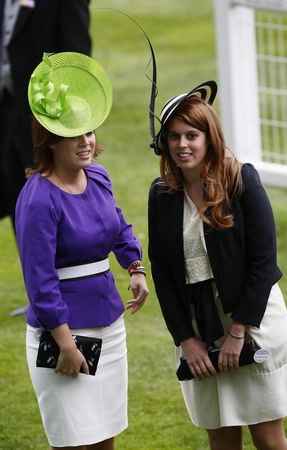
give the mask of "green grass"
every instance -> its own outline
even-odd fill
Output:
[[[137,27],[124,16],[102,10],[95,10],[93,6],[116,8],[130,15],[141,24],[151,39],[157,56],[159,94],[156,108],[158,115],[164,101],[174,94],[189,90],[201,81],[216,78],[216,63],[212,1],[181,0],[177,2],[162,0],[146,0],[142,2],[131,0],[92,0],[92,33],[94,44],[93,56],[108,70],[114,87],[114,102],[111,115],[98,132],[98,139],[106,148],[99,161],[110,173],[117,203],[122,206],[127,220],[133,223],[135,234],[139,236],[143,245],[144,261],[148,271],[147,277],[151,293],[146,307],[134,316],[126,313],[127,338],[129,354],[129,428],[117,438],[117,448],[127,450],[175,450],[179,449],[204,450],[208,448],[205,432],[191,424],[183,402],[179,386],[174,373],[174,347],[163,321],[151,281],[147,252],[147,196],[150,183],[158,173],[158,159],[149,148],[148,109],[150,85],[144,74],[149,58],[149,50]],[[0,222],[0,321],[0,450],[43,450],[48,448],[42,427],[37,404],[30,382],[25,360],[25,321],[23,316],[13,318],[9,316],[9,312],[27,303],[16,246],[9,220],[5,219]],[[274,209],[278,233],[278,261],[283,272],[287,273],[287,245],[286,241],[287,205],[287,191],[269,187],[268,191]],[[112,258],[112,265],[118,287],[125,302],[129,298],[128,277]],[[244,430],[245,450],[253,449],[248,432]],[[284,278],[280,284],[287,299],[287,282]]]

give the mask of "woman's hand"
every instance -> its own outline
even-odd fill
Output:
[[[218,365],[220,372],[226,372],[235,370],[239,368],[239,359],[244,343],[244,336],[246,328],[246,325],[234,321],[231,325],[228,333],[223,344],[220,349],[218,361]],[[239,337],[233,337],[237,335]]]
[[[131,314],[135,314],[139,309],[141,309],[144,304],[146,299],[149,294],[149,291],[147,286],[146,279],[145,275],[141,273],[133,273],[131,276],[130,288],[131,288],[133,295],[133,299],[127,301],[127,305],[126,310],[131,309]]]
[[[184,356],[188,364],[192,374],[196,378],[204,378],[209,377],[217,373],[210,360],[208,354],[206,343],[192,337],[181,342],[181,346],[183,351]]]
[[[77,348],[75,344],[70,348],[65,348],[60,350],[60,354],[58,360],[57,365],[55,369],[55,373],[59,373],[61,375],[65,375],[75,377],[79,374],[81,367],[83,367],[84,373],[89,374],[88,366],[84,356]]]
[[[75,377],[79,374],[81,367],[82,367],[85,374],[89,375],[89,369],[86,361],[84,356],[77,348],[75,342],[73,338],[70,330],[67,324],[63,324],[51,330],[50,330],[52,335],[59,346],[60,350],[59,359],[58,357],[57,365],[55,369],[55,373]]]

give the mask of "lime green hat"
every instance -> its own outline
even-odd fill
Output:
[[[73,137],[82,135],[99,127],[106,119],[110,111],[112,103],[112,88],[110,80],[104,69],[92,58],[84,54],[72,52],[63,52],[54,54],[44,53],[43,60],[36,68],[31,76],[28,88],[28,100],[33,114],[42,126],[54,134],[64,137]]]

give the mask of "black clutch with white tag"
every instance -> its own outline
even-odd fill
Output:
[[[58,345],[49,331],[44,330],[41,335],[40,339],[39,346],[36,363],[36,367],[54,368],[56,367],[58,358],[60,353],[60,350]],[[78,335],[73,335],[76,345],[78,349],[84,356],[88,365],[90,375],[95,375],[97,368],[100,356],[102,344],[102,339],[98,338],[82,336]],[[83,373],[82,367],[79,371]]]
[[[268,357],[268,351],[264,349],[260,349],[255,345],[253,340],[245,342],[240,355],[239,362],[239,367],[255,363],[261,363],[265,361]],[[191,380],[193,376],[189,368],[187,361],[181,357],[180,360],[180,365],[176,373],[177,376],[180,381]],[[219,371],[218,364],[218,357],[220,348],[208,351],[208,355],[213,365],[217,371]]]

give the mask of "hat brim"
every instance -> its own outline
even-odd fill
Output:
[[[213,81],[208,81],[198,86],[191,91],[187,93],[176,96],[167,101],[163,108],[161,112],[160,119],[162,125],[164,125],[169,118],[182,103],[187,99],[193,97],[198,97],[202,99],[211,105],[215,98],[217,91],[217,84]]]
[[[33,91],[30,80],[28,91],[28,96],[29,102],[32,112],[36,118],[46,129],[55,134],[64,137],[70,137],[82,135],[99,127],[107,117],[110,111],[112,103],[112,88],[110,80],[103,68],[93,59],[83,54],[71,52],[57,53],[49,57],[52,63],[52,69],[43,61],[37,66],[32,75],[40,76],[51,70],[50,79],[54,85],[57,91],[61,84],[69,86],[66,96],[62,114],[57,118],[53,118],[48,115],[42,114],[36,109],[33,100]]]
[[[166,102],[161,112],[160,116],[161,128],[155,139],[155,153],[160,155],[163,148],[161,141],[162,128],[166,123],[169,118],[173,115],[181,104],[186,100],[192,97],[198,97],[212,105],[217,93],[217,86],[216,82],[211,80],[212,81],[207,81],[199,85],[195,88],[189,92],[173,97]]]

